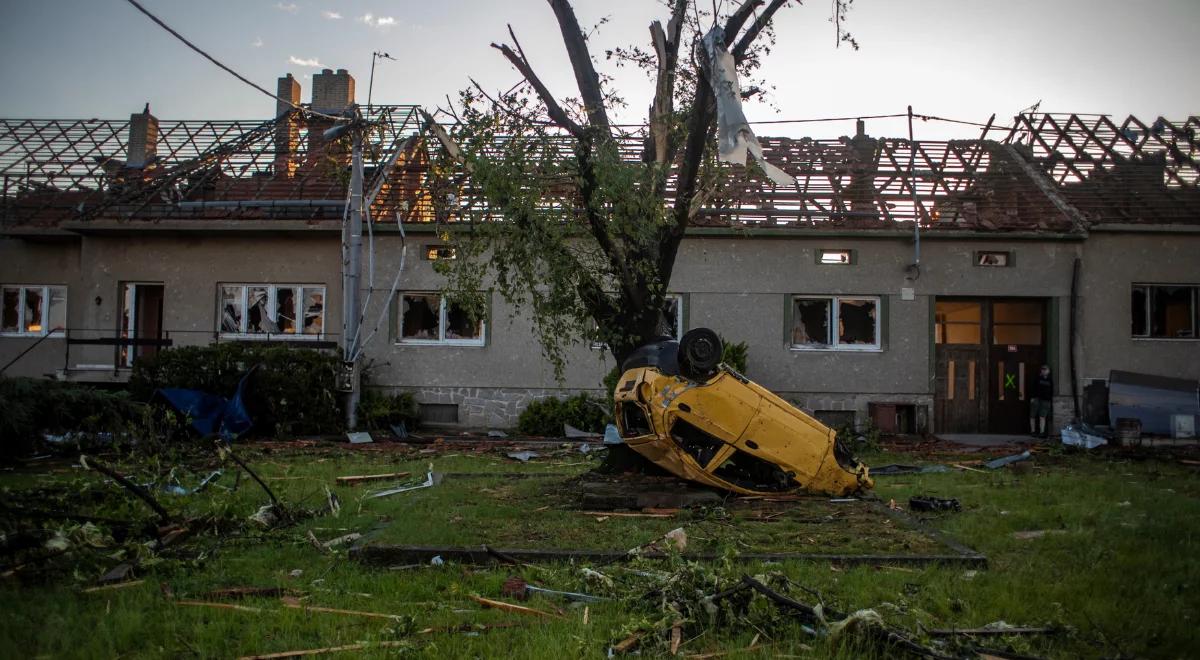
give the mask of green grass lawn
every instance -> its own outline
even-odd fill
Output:
[[[308,533],[323,541],[354,531],[368,534],[367,542],[625,549],[650,541],[675,526],[686,529],[692,549],[826,553],[945,552],[930,539],[897,529],[878,513],[815,500],[770,505],[739,503],[665,519],[612,517],[601,521],[573,510],[573,476],[593,468],[599,459],[565,451],[522,465],[493,453],[464,450],[367,452],[327,446],[267,451],[252,445],[239,451],[287,503],[315,508],[325,503],[327,486],[343,501],[340,515],[313,517],[285,529],[261,531],[238,523],[267,501],[263,492],[244,478],[234,494],[217,488],[192,496],[157,495],[172,512],[214,520],[191,540],[158,556],[145,551],[140,586],[90,593],[80,591],[125,557],[111,557],[118,547],[91,547],[58,557],[49,573],[27,568],[0,582],[0,657],[225,657],[370,643],[343,656],[497,657],[603,657],[611,645],[663,616],[650,581],[619,566],[598,567],[631,597],[588,605],[585,625],[583,608],[535,596],[525,605],[562,614],[562,619],[542,619],[480,608],[468,595],[499,599],[501,583],[513,573],[548,588],[610,593],[584,576],[584,564],[526,568],[449,565],[390,570],[351,562],[345,548],[322,554],[307,540]],[[722,575],[778,571],[843,612],[872,607],[890,625],[924,640],[923,629],[981,626],[999,620],[1015,625],[1062,627],[1057,636],[987,639],[981,645],[1043,657],[1194,657],[1200,586],[1200,480],[1194,468],[1167,460],[1050,453],[1038,454],[1031,469],[879,477],[876,494],[903,506],[916,493],[959,498],[964,511],[925,516],[928,524],[989,557],[987,570],[942,566],[838,566],[818,561],[724,567]],[[61,460],[0,474],[6,507],[35,507],[123,519],[150,520],[148,510],[99,476]],[[872,650],[812,639],[757,600],[749,622],[762,627],[764,650],[734,656],[862,657]],[[231,586],[283,587],[300,591],[307,605],[398,615],[392,620],[298,610],[270,597],[228,601],[257,611],[181,606],[177,601]],[[412,484],[422,480],[428,465],[454,475],[432,488],[372,500],[363,495],[392,484],[334,486],[335,476],[410,470]],[[745,648],[759,632],[753,627],[689,622],[679,651],[694,654]],[[146,482],[170,468],[110,459],[111,463]],[[176,473],[187,487],[218,465],[215,456]],[[920,462],[910,455],[881,454],[868,457],[868,464]],[[517,626],[422,633],[424,629],[498,623]],[[543,474],[519,480],[495,475],[499,471]],[[218,483],[232,486],[232,465]],[[817,596],[797,590],[792,594],[813,603]],[[770,510],[773,522],[750,520]],[[1031,531],[1046,532],[1028,539],[1013,534]],[[647,563],[633,568],[652,571],[662,565]]]

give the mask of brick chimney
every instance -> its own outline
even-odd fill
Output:
[[[142,112],[130,116],[129,136],[127,146],[126,164],[131,168],[143,169],[155,160],[158,137],[158,119],[150,114],[148,102]]]
[[[859,119],[856,123],[856,135],[851,139],[842,138],[850,149],[850,164],[851,179],[843,194],[844,202],[848,202],[851,211],[877,215],[879,210],[875,205],[875,195],[874,180],[876,172],[876,153],[879,142],[865,133],[865,121]]]
[[[328,114],[339,114],[355,102],[355,80],[346,69],[339,69],[335,72],[330,69],[324,69],[321,73],[313,75],[312,110]]]
[[[276,126],[274,138],[275,142],[275,150],[274,171],[277,176],[292,177],[295,173],[297,166],[294,156],[299,147],[300,121],[296,114],[285,119],[281,119]],[[289,73],[284,77],[279,78],[276,96],[283,100],[277,100],[276,109],[277,119],[290,112],[294,106],[284,102],[284,99],[295,105],[299,105],[301,98],[301,88],[299,82]]]

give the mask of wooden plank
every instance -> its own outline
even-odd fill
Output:
[[[389,473],[369,475],[354,475],[337,477],[335,481],[339,485],[356,485],[362,483],[374,481],[405,478],[411,476],[411,472],[396,472],[394,473]]]

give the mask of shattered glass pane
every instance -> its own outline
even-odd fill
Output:
[[[323,315],[325,290],[321,288],[305,288],[303,291],[305,299],[304,306],[304,325],[303,330],[304,334],[321,334],[323,330]]]
[[[682,333],[682,299],[678,296],[671,296],[665,299],[665,314],[670,336],[675,339],[679,339]]]
[[[14,288],[3,288],[3,305],[0,326],[0,331],[7,332],[18,332],[20,329],[19,312],[20,314],[20,289]]]
[[[67,328],[67,307],[66,303],[67,295],[67,291],[66,287],[49,287],[48,325],[47,331],[54,331]]]
[[[1150,335],[1154,337],[1171,338],[1192,338],[1196,336],[1194,324],[1195,314],[1193,308],[1193,287],[1183,286],[1155,286],[1150,288],[1151,297],[1150,306],[1151,311],[1150,326]]]
[[[406,294],[402,296],[401,325],[401,338],[406,339],[433,340],[440,340],[440,296],[433,294]]]
[[[24,288],[24,294],[25,300],[24,331],[29,332],[41,332],[43,329],[43,289],[39,287],[37,288]]]
[[[223,286],[221,304],[221,332],[230,333],[236,333],[243,332],[243,323],[244,311],[242,307],[242,295],[244,287],[238,286]]]
[[[458,340],[473,339],[479,339],[482,335],[482,319],[473,318],[469,311],[454,304],[449,304],[447,312],[446,339]]]
[[[1148,333],[1148,321],[1146,311],[1147,291],[1147,287],[1141,286],[1136,286],[1132,288],[1131,302],[1132,320],[1132,336],[1146,336]]]
[[[296,321],[296,300],[295,289],[290,287],[279,287],[276,291],[276,312],[275,316],[278,326],[279,332],[286,333],[295,333],[297,328]]]
[[[794,306],[792,340],[792,345],[801,346],[827,347],[831,343],[830,334],[830,325],[831,299],[794,299]]]
[[[278,332],[277,327],[270,316],[269,297],[269,291],[267,287],[250,287],[248,291],[247,333],[269,333]]]
[[[838,343],[845,345],[876,345],[876,302],[872,300],[843,299],[839,299],[839,328]]]

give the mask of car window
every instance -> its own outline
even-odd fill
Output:
[[[676,419],[671,428],[671,436],[683,451],[693,457],[702,468],[706,467],[717,453],[725,445],[720,440],[697,427],[682,419]]]

